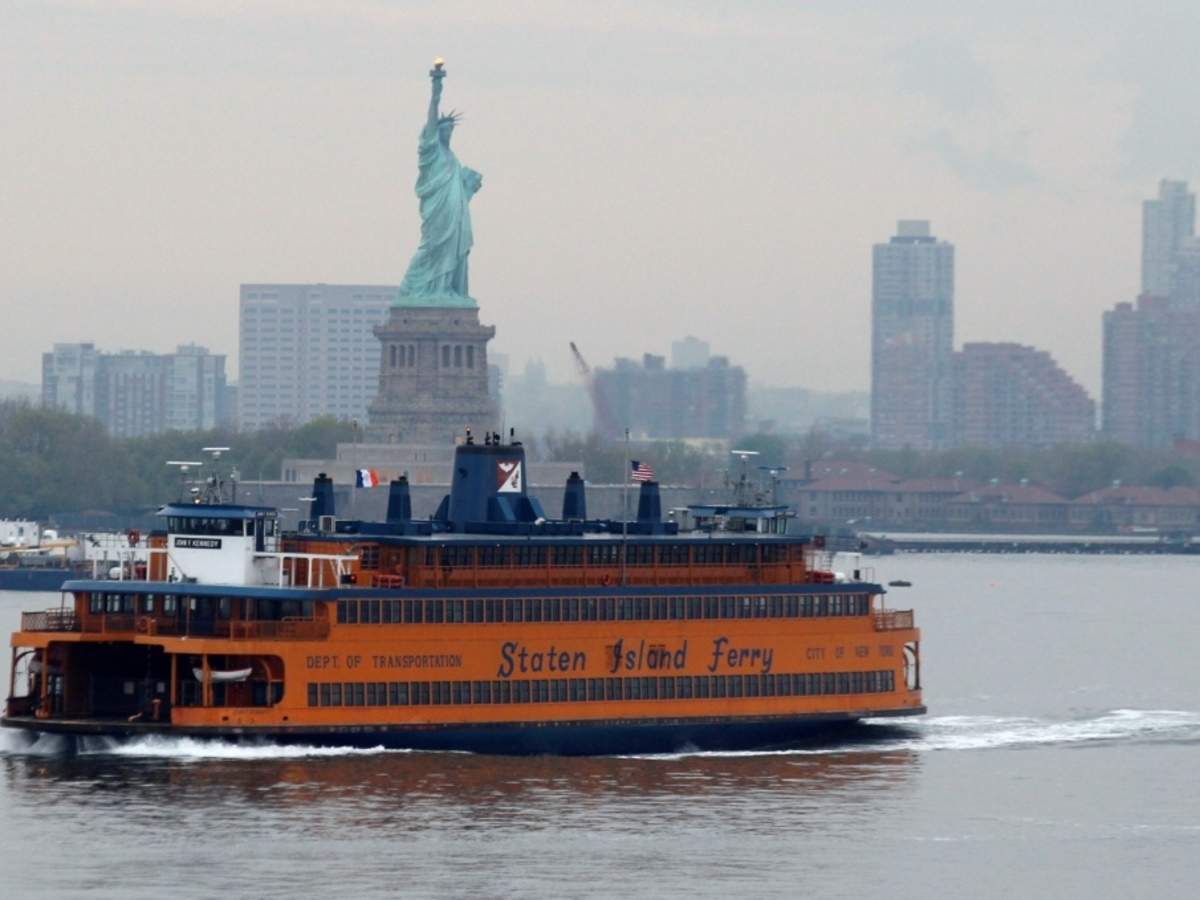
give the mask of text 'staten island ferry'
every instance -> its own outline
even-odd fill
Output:
[[[918,633],[911,612],[884,609],[880,584],[835,577],[819,541],[787,535],[783,508],[691,507],[689,532],[662,520],[657,482],[642,483],[635,522],[588,520],[583,480],[568,479],[561,520],[548,520],[525,486],[525,453],[519,442],[489,435],[482,444],[468,440],[457,448],[452,488],[432,520],[413,520],[406,481],[392,482],[386,523],[336,520],[330,479],[317,478],[311,519],[296,533],[279,533],[275,510],[211,501],[168,505],[161,510],[166,528],[150,535],[149,562],[126,581],[68,581],[60,609],[25,613],[12,640],[11,689],[3,725],[43,733],[122,736],[154,734],[509,753],[613,753],[762,747],[790,742],[865,717],[922,714]]]

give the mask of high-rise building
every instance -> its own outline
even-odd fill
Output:
[[[928,220],[901,220],[896,235],[887,242],[873,247],[871,435],[874,446],[886,449],[910,448],[921,450],[943,448],[951,439],[954,267],[954,246],[932,236]]]
[[[740,435],[745,428],[747,379],[743,367],[731,365],[727,357],[714,355],[702,368],[667,368],[663,356],[645,354],[640,364],[630,359],[618,358],[613,368],[596,370],[594,374],[595,431],[605,437],[619,437],[625,426],[637,437],[658,438],[706,438],[729,439]]]
[[[146,351],[125,350],[118,353],[101,355],[98,370],[95,415],[113,435],[121,437],[137,437],[166,431],[168,380],[167,373],[170,367],[170,357]]]
[[[1015,343],[967,343],[954,356],[954,444],[968,447],[1049,447],[1090,442],[1095,434],[1095,404],[1081,385],[1061,369],[1048,352]]]
[[[1158,198],[1143,201],[1142,265],[1142,295],[1165,297],[1170,295],[1173,269],[1176,255],[1187,239],[1195,234],[1195,194],[1188,191],[1186,181],[1160,180]]]
[[[1149,448],[1168,447],[1178,439],[1200,440],[1200,307],[1177,303],[1168,298],[1144,295],[1134,304],[1122,303],[1104,314],[1102,429],[1108,439],[1133,446]]]
[[[671,367],[677,369],[701,368],[707,365],[711,355],[710,343],[689,335],[682,339],[672,342],[671,349]]]
[[[52,351],[42,354],[42,403],[45,407],[61,409],[75,414],[96,416],[96,372],[99,356],[93,343],[55,343]]]
[[[111,434],[122,437],[137,437],[173,430],[208,430],[232,423],[232,410],[226,405],[225,356],[210,354],[206,348],[191,344],[178,347],[173,355],[129,350],[113,354],[99,353],[91,343],[79,344],[55,344],[52,352],[43,354],[43,405],[97,418]]]
[[[1172,302],[1178,305],[1200,308],[1200,237],[1192,236],[1182,241],[1175,254],[1172,266],[1169,292]]]
[[[389,308],[399,289],[393,286],[306,284],[243,284],[240,288],[238,425],[243,429],[256,429],[278,423],[301,424],[323,415],[365,422],[367,409],[377,392],[380,366],[380,344],[372,329],[387,320]]]

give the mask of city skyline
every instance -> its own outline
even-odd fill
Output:
[[[880,6],[845,15],[829,3],[794,10],[748,2],[731,11],[671,4],[615,5],[598,12],[533,1],[490,11],[454,3],[396,8],[354,0],[333,13],[315,4],[95,3],[65,2],[7,7],[0,39],[7,91],[0,108],[17,127],[0,157],[7,198],[3,292],[11,321],[0,377],[20,379],[36,370],[36,348],[69,339],[159,349],[191,339],[233,356],[237,336],[233,294],[243,281],[395,284],[403,273],[419,225],[411,207],[412,116],[424,107],[422,75],[437,52],[449,59],[456,101],[468,114],[456,139],[489,176],[478,203],[472,285],[498,326],[498,349],[517,359],[542,356],[558,382],[570,377],[569,339],[597,361],[623,354],[627,324],[636,316],[649,334],[687,330],[714,337],[758,382],[861,390],[869,381],[869,346],[852,338],[869,330],[869,279],[861,255],[897,217],[929,218],[960,247],[956,325],[961,341],[1008,340],[1044,347],[1095,395],[1100,385],[1100,313],[1134,294],[1139,283],[1138,206],[1161,176],[1190,180],[1197,125],[1175,111],[1194,98],[1199,15],[1187,4],[1167,4],[1150,16],[1102,2],[1083,20],[1024,4],[965,17],[947,3],[919,3],[901,13]]]

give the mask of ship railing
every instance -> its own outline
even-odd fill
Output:
[[[255,552],[254,560],[265,564],[274,571],[275,583],[281,587],[299,587],[314,588],[333,587],[347,582],[352,570],[350,566],[358,560],[358,556],[350,555],[308,553],[289,551],[274,552]]]
[[[229,638],[233,640],[311,640],[328,638],[329,632],[329,624],[327,620],[314,618],[286,617],[280,620],[236,621],[230,622]]]
[[[914,611],[910,610],[881,610],[875,613],[875,631],[881,631],[905,630],[914,628]]]
[[[22,612],[21,629],[24,632],[72,632],[81,630],[73,610],[56,609],[42,611]]]

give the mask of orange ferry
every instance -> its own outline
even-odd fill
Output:
[[[12,635],[11,679],[3,725],[41,733],[121,736],[163,734],[324,744],[525,753],[587,754],[749,748],[786,744],[868,717],[922,714],[919,639],[912,612],[886,609],[880,584],[835,575],[820,539],[787,535],[784,508],[691,507],[691,531],[662,520],[657,482],[641,483],[636,521],[588,520],[583,479],[573,474],[566,487],[563,518],[550,521],[525,485],[525,453],[519,442],[490,435],[457,447],[452,488],[431,520],[413,520],[406,480],[392,482],[386,523],[339,521],[333,515],[332,481],[317,478],[309,521],[293,534],[278,531],[276,510],[220,502],[220,496],[164,506],[165,529],[151,534],[149,564],[119,568],[120,579],[68,581],[60,608],[22,614],[21,630]]]

